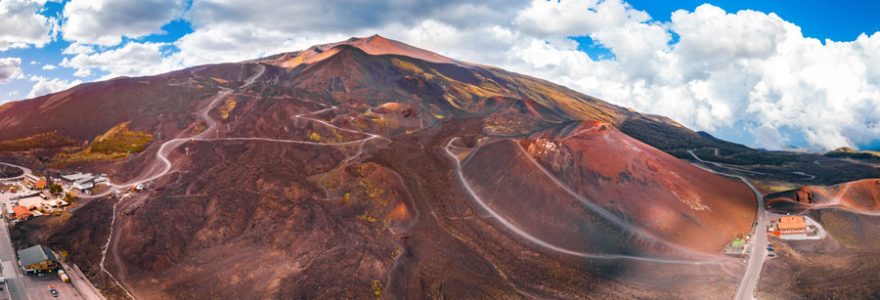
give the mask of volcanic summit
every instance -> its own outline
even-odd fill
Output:
[[[686,140],[694,145],[728,145],[686,129],[667,118],[634,112],[541,79],[450,58],[376,35],[240,62],[199,66],[159,75],[82,84],[62,92],[0,106],[0,140],[34,144],[4,152],[3,156],[47,173],[63,169],[106,173],[110,182],[79,198],[76,208],[59,217],[41,218],[18,225],[14,233],[20,243],[41,243],[70,253],[69,257],[105,294],[115,298],[538,298],[732,298],[744,267],[738,260],[720,255],[726,243],[751,231],[759,203],[753,190],[738,178],[714,172],[672,155],[685,148],[669,146]],[[144,186],[143,192],[128,192],[132,186]]]

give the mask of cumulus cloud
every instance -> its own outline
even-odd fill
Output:
[[[16,79],[22,76],[21,63],[21,59],[16,57],[8,57],[6,58],[0,58],[0,84],[4,84],[7,83],[13,79]]]
[[[38,14],[47,0],[4,0],[0,2],[0,51],[4,51],[12,48],[25,48],[31,46],[41,47],[52,41],[53,33],[57,23],[55,19]]]
[[[500,1],[403,1],[381,2],[351,0],[302,2],[291,6],[284,1],[194,0],[184,18],[191,23],[195,31],[172,43],[129,42],[118,48],[105,49],[84,44],[116,44],[120,36],[136,37],[155,31],[180,12],[175,3],[156,6],[164,13],[150,14],[148,25],[127,27],[127,19],[108,17],[94,23],[120,29],[104,36],[90,36],[86,30],[70,36],[85,43],[72,45],[64,52],[74,56],[60,65],[77,69],[77,76],[87,76],[96,70],[113,76],[153,74],[186,66],[248,59],[376,33],[463,60],[492,65],[540,77],[636,110],[668,116],[696,130],[705,130],[721,137],[733,137],[752,146],[780,149],[800,141],[815,150],[864,144],[880,136],[880,33],[865,33],[853,41],[823,41],[803,36],[799,27],[773,14],[745,10],[733,13],[705,3],[692,11],[675,11],[668,22],[662,22],[620,0]],[[580,49],[573,36],[586,36],[611,52],[612,57],[594,60]],[[91,5],[79,4],[93,11],[109,12],[108,6],[96,9]],[[174,46],[178,51],[171,53],[162,50]]]
[[[877,58],[880,54],[880,33],[864,34],[852,42],[821,41],[803,36],[798,25],[787,22],[776,15],[747,10],[731,13],[706,3],[691,12],[682,10],[674,12],[669,23],[655,22],[618,7],[605,8],[590,1],[580,1],[580,6],[566,1],[536,1],[517,15],[517,22],[529,29],[525,20],[536,19],[535,24],[552,23],[540,33],[544,42],[533,42],[518,52],[524,65],[512,64],[517,70],[549,79],[601,98],[642,111],[670,116],[694,129],[720,133],[737,132],[748,136],[745,140],[749,145],[777,149],[788,147],[794,140],[805,140],[809,148],[822,150],[867,143],[880,137],[880,81]],[[589,36],[611,50],[616,58],[597,62],[577,53],[574,45],[549,41],[557,34]],[[616,12],[617,18],[607,18],[614,26],[588,25],[564,15],[577,11],[595,15],[603,15],[603,9]],[[678,34],[679,40],[672,44],[670,33]]]
[[[66,48],[62,52],[62,54],[69,55],[86,54],[90,54],[95,52],[94,46],[84,44],[77,42],[72,43]]]
[[[594,33],[609,28],[622,26],[632,20],[637,22],[646,21],[651,19],[645,12],[632,9],[626,2],[593,0],[581,1],[564,1],[532,1],[529,6],[517,12],[514,22],[523,31],[542,38],[575,36]]]
[[[247,25],[263,28],[271,28],[293,35],[299,32],[326,33],[336,34],[374,28],[380,28],[392,23],[410,26],[417,24],[426,19],[440,20],[448,23],[463,24],[478,24],[510,22],[506,15],[521,5],[524,1],[487,0],[478,2],[465,0],[429,1],[396,0],[392,1],[336,0],[324,1],[300,1],[293,5],[287,0],[246,1],[226,0],[193,0],[187,18],[197,28],[213,27],[219,25]]]
[[[51,64],[47,64],[45,65],[44,65],[40,68],[43,70],[49,71],[54,70],[58,67],[56,66]]]
[[[180,65],[163,55],[162,47],[169,45],[165,43],[141,43],[131,42],[119,48],[111,50],[89,54],[79,54],[71,58],[65,58],[60,64],[61,66],[76,69],[74,75],[78,77],[87,77],[92,75],[94,70],[98,70],[108,74],[105,78],[120,76],[131,76],[150,75],[172,70]]]
[[[39,76],[31,76],[30,80],[35,82],[32,88],[27,97],[32,98],[68,89],[81,83],[81,81],[79,80],[68,81],[63,79],[55,78],[51,79]]]
[[[61,29],[64,39],[84,44],[94,44],[106,46],[118,45],[124,37],[136,38],[155,33],[160,33],[163,25],[181,16],[186,6],[186,0],[72,0],[66,4],[63,11],[64,21]]]

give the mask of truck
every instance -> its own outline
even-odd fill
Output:
[[[57,273],[60,279],[64,282],[68,283],[70,282],[70,278],[69,277],[64,270],[59,270]]]

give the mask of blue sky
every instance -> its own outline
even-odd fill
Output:
[[[58,91],[75,84],[120,76],[150,75],[193,65],[246,59],[376,33],[460,59],[498,66],[543,78],[636,110],[669,116],[691,128],[758,148],[823,150],[840,146],[880,147],[880,80],[880,45],[880,1],[739,1],[561,0],[418,1],[392,6],[384,2],[366,3],[357,0],[299,1],[295,6],[284,0],[247,1],[171,0],[0,0],[0,37],[11,36],[8,41],[0,40],[0,102]],[[43,37],[52,39],[43,46],[31,28],[44,28]],[[10,73],[11,59],[21,61],[18,71]],[[29,7],[34,15],[8,15],[9,11],[28,12]],[[677,21],[670,17],[677,10],[684,10]],[[4,13],[3,6],[20,6]]]
[[[792,22],[800,26],[805,36],[840,41],[854,40],[859,34],[880,31],[880,1],[829,1],[807,0],[743,1],[720,0],[712,1],[694,1],[690,0],[674,1],[630,0],[629,4],[637,9],[646,11],[655,21],[668,22],[673,11],[682,9],[692,11],[701,4],[710,3],[731,12],[747,9],[777,14],[787,21]],[[74,70],[67,68],[59,68],[49,71],[41,69],[45,64],[58,65],[65,56],[61,52],[70,45],[69,41],[59,38],[46,46],[39,48],[33,47],[0,52],[0,57],[20,57],[23,62],[21,67],[26,75],[35,75],[73,80],[79,79],[85,82],[92,81],[102,77],[106,72],[80,78],[73,76]],[[135,40],[144,42],[161,42],[172,43],[185,35],[193,32],[190,22],[181,16],[160,27],[164,33],[148,35]],[[572,36],[571,38],[579,42],[579,49],[587,53],[594,59],[614,59],[614,54],[588,36]],[[33,83],[26,80],[19,80],[0,87],[0,101],[22,98],[26,95]],[[70,0],[65,0],[59,3],[47,2],[40,14],[47,16],[60,18],[63,7]],[[103,49],[113,49],[123,46],[121,44]],[[18,91],[16,98],[7,94]],[[176,51],[173,45],[168,51]]]
[[[749,1],[741,0],[737,1],[729,0],[703,1],[682,0],[672,1],[640,0],[626,1],[635,8],[648,12],[654,20],[668,22],[672,13],[677,10],[685,10],[692,11],[697,7],[705,3],[709,3],[730,12],[742,10],[754,10],[769,13],[774,13],[786,20],[799,25],[805,36],[816,38],[822,40],[829,39],[837,41],[844,41],[853,40],[860,34],[880,31],[880,1],[831,1],[809,0],[777,0]],[[587,36],[572,37],[582,44],[580,49],[586,52],[595,59],[609,57],[613,57],[612,53],[594,42]]]
[[[860,33],[871,33],[880,30],[880,1],[831,1],[809,0],[770,0],[734,1],[730,0],[714,1],[693,1],[687,0],[669,1],[633,0],[628,2],[633,6],[646,11],[654,18],[661,21],[668,21],[672,12],[679,9],[693,10],[698,6],[705,3],[710,3],[727,11],[735,11],[747,9],[770,13],[775,13],[784,19],[800,26],[805,36],[840,41],[854,40]]]

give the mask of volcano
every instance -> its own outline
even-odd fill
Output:
[[[460,61],[379,36],[370,36],[242,62],[200,66],[154,76],[116,79],[80,85],[62,92],[0,106],[0,140],[15,141],[40,136],[54,137],[25,151],[7,151],[4,155],[29,164],[35,171],[76,170],[108,173],[111,183],[80,199],[77,208],[60,217],[39,218],[16,226],[15,234],[21,244],[42,243],[70,253],[69,261],[79,266],[106,296],[117,298],[607,298],[731,298],[743,264],[719,254],[726,243],[751,231],[756,216],[757,200],[751,189],[740,180],[704,170],[656,148],[619,129],[628,122],[663,130],[665,140],[699,135],[666,118],[638,113],[543,80],[491,67]],[[93,155],[121,132],[143,143],[143,149],[118,155]],[[128,192],[127,187],[146,184],[145,192]]]

